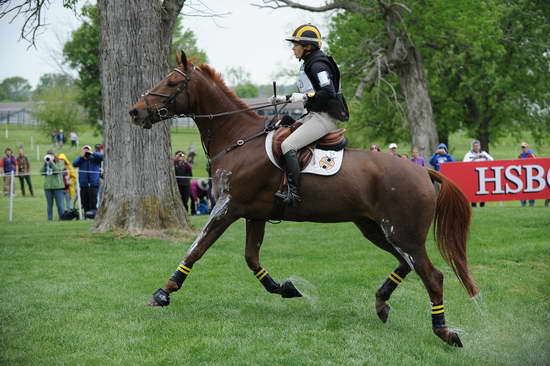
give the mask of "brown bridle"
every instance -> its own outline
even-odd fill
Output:
[[[148,112],[152,115],[156,115],[160,121],[171,118],[177,116],[171,112],[165,107],[168,103],[169,104],[175,103],[177,96],[182,92],[187,90],[187,86],[195,69],[196,68],[192,68],[190,73],[185,73],[178,68],[176,68],[172,71],[179,73],[185,78],[179,82],[177,87],[173,94],[169,95],[164,94],[147,90],[142,96],[146,105]],[[147,96],[157,96],[167,98],[167,102],[162,105],[156,104],[152,105],[147,101]]]

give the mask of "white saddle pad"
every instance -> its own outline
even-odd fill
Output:
[[[314,154],[308,165],[302,170],[302,173],[306,173],[327,176],[336,174],[340,169],[342,164],[344,153],[344,149],[337,151],[314,149]],[[272,142],[275,131],[272,131],[267,134],[265,144],[266,152],[271,162],[277,167],[282,170],[282,168],[277,163],[272,150]]]

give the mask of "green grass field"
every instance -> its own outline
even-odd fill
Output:
[[[469,299],[452,272],[442,260],[431,238],[427,244],[432,259],[445,276],[445,299],[448,325],[459,330],[465,349],[450,348],[432,334],[428,296],[418,276],[411,274],[396,291],[390,302],[393,308],[388,324],[381,323],[374,310],[374,292],[396,264],[394,258],[372,245],[350,224],[285,223],[268,227],[262,252],[263,264],[277,280],[292,279],[307,297],[285,300],[264,291],[244,263],[244,226],[242,221],[235,223],[195,267],[183,289],[172,296],[172,304],[165,309],[144,306],[152,293],[171,274],[191,241],[168,241],[89,232],[90,222],[47,222],[40,177],[32,177],[38,194],[35,198],[16,196],[14,222],[7,222],[7,199],[0,200],[0,364],[13,365],[359,365],[550,365],[550,211],[538,200],[536,208],[520,208],[518,202],[490,203],[485,209],[475,209],[469,249],[471,268],[482,292],[475,300]],[[0,138],[0,146],[16,147],[18,141],[27,145],[31,135],[46,147],[49,142],[34,129],[10,129],[10,139]],[[179,129],[173,136],[173,150],[185,148],[192,142],[200,149],[195,130]],[[504,145],[493,153],[498,157],[513,156],[516,147]],[[83,132],[81,144],[99,143],[99,138]],[[203,176],[204,157],[199,153],[195,174]],[[193,225],[200,228],[205,221],[205,217],[191,217]],[[467,139],[454,135],[455,146],[467,145]],[[33,157],[33,170],[39,170],[39,162]],[[64,152],[74,157],[76,152],[65,147]],[[539,154],[549,151],[536,147]]]
[[[268,227],[263,252],[263,264],[277,280],[292,278],[307,298],[286,300],[266,293],[247,268],[243,259],[244,226],[242,222],[234,224],[195,267],[183,289],[172,296],[172,304],[166,308],[152,308],[145,306],[150,295],[172,272],[190,243],[136,238],[90,233],[89,222],[44,222],[29,208],[27,217],[14,224],[2,224],[0,254],[0,340],[0,364],[19,365],[83,364],[90,365],[474,365],[548,365],[550,358],[550,245],[549,238],[550,210],[542,208],[493,208],[475,210],[469,250],[472,270],[482,290],[478,299],[471,301],[436,251],[432,239],[428,243],[431,258],[445,274],[447,315],[449,326],[459,329],[465,348],[451,348],[432,335],[427,294],[418,277],[411,273],[389,301],[393,307],[388,324],[381,324],[374,311],[374,292],[395,265],[395,260],[362,238],[351,224],[286,223]],[[204,217],[193,217],[192,221],[197,227],[204,223]]]

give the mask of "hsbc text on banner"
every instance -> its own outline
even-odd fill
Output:
[[[550,199],[550,158],[536,158],[532,159],[504,160],[477,162],[458,162],[441,164],[441,173],[457,184],[465,194],[471,202],[518,200]]]

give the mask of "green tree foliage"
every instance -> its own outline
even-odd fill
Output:
[[[250,73],[246,71],[243,67],[239,66],[240,67],[234,67],[228,68],[224,74],[224,78],[226,83],[231,87],[240,98],[253,98],[259,96],[259,90],[257,86],[253,84],[250,80],[251,78]]]
[[[365,148],[371,144],[373,140],[382,140],[386,142],[410,141],[410,132],[406,116],[404,98],[399,89],[399,78],[394,72],[384,77],[379,78],[376,84],[359,98],[350,98],[349,105],[351,118],[345,127],[350,130],[349,137],[351,145]],[[333,17],[330,27],[331,31],[328,38],[329,51],[339,63],[342,73],[342,85],[346,96],[353,96],[364,72],[369,72],[364,66],[367,60],[372,59],[372,55],[382,51],[374,48],[380,43],[380,38],[386,42],[383,19],[375,14],[370,17],[350,12],[344,12]]]
[[[403,2],[413,11],[403,21],[423,58],[439,136],[445,143],[450,133],[463,129],[473,138],[480,139],[485,150],[501,136],[528,130],[539,140],[550,133],[550,94],[547,87],[550,83],[550,44],[544,41],[550,32],[550,3],[540,0],[513,0],[504,2],[497,0],[463,0],[459,1],[433,0],[428,2],[420,1]],[[370,138],[383,137],[387,140],[408,140],[406,122],[400,110],[403,98],[399,91],[399,80],[390,74],[378,86],[365,93],[361,99],[352,104],[352,120],[349,126],[361,146],[366,146]],[[368,46],[384,36],[376,17],[371,19],[344,12],[333,17],[329,39],[330,51],[341,63],[347,95],[353,95],[364,70],[365,60],[375,51]]]
[[[103,120],[102,114],[99,57],[100,34],[99,32],[97,8],[94,4],[82,7],[82,14],[83,22],[79,28],[72,33],[71,40],[65,43],[63,51],[65,59],[69,66],[78,71],[79,77],[76,81],[79,91],[77,98],[78,103],[84,107],[87,113],[87,121],[96,126],[98,120]],[[175,67],[175,55],[177,50],[185,50],[188,57],[196,63],[209,62],[206,53],[197,47],[195,34],[190,30],[184,30],[181,24],[182,20],[181,15],[177,20],[172,38],[171,55],[168,60],[171,67]]]
[[[50,134],[52,131],[62,129],[65,131],[77,130],[79,125],[84,122],[84,114],[81,106],[77,103],[79,92],[78,88],[74,86],[68,87],[55,87],[47,89],[41,94],[41,101],[33,104],[33,112],[37,120],[42,121],[42,128],[46,134]]]
[[[208,63],[208,58],[206,52],[198,47],[195,34],[189,29],[184,29],[182,25],[183,18],[182,16],[178,16],[173,32],[169,58],[168,61],[171,67],[175,67],[176,53],[181,50],[185,51],[188,58],[195,64]]]
[[[0,100],[5,101],[25,101],[29,100],[31,93],[32,88],[29,82],[25,79],[17,76],[13,77],[5,78],[0,84]]]
[[[64,44],[63,53],[66,61],[70,67],[78,71],[79,78],[76,81],[79,91],[76,101],[87,111],[87,122],[95,126],[99,120],[102,120],[101,92],[99,62],[99,46],[100,42],[99,35],[97,8],[96,6],[87,5],[81,9],[83,22],[79,28],[73,32],[70,40]]]
[[[64,74],[51,73],[47,73],[42,75],[39,82],[37,86],[33,92],[33,100],[37,101],[42,99],[47,92],[49,90],[53,88],[68,88],[74,85],[74,79],[70,75]]]

